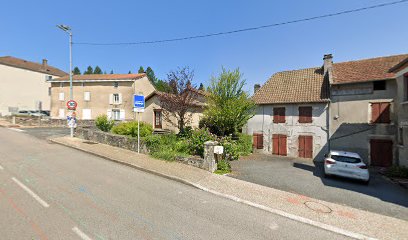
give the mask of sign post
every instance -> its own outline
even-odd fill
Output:
[[[138,153],[140,153],[140,112],[144,112],[145,106],[145,99],[144,95],[139,94],[135,94],[133,99],[134,107],[134,112],[137,112],[138,130]]]
[[[73,100],[69,100],[66,104],[68,109],[70,110],[70,114],[71,115],[67,116],[67,122],[68,126],[70,129],[70,137],[74,137],[74,127],[75,129],[77,125],[76,122],[76,114],[75,109],[76,111],[77,103]]]

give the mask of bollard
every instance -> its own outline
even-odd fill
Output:
[[[212,141],[208,141],[204,143],[204,159],[203,168],[213,173],[217,168],[217,165],[215,156],[214,152],[214,148],[218,143],[219,142]]]

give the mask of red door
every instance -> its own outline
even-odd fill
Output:
[[[375,166],[384,167],[388,167],[392,165],[393,155],[393,144],[391,140],[390,140],[371,139],[373,140],[370,140],[370,149],[371,165]]]
[[[276,155],[286,156],[287,154],[287,137],[286,135],[274,134],[273,135],[273,140],[272,138],[273,146],[273,154]]]
[[[255,133],[253,135],[253,147],[257,149],[263,149],[263,134]]]
[[[304,158],[313,158],[313,136],[299,136],[299,148],[298,146],[299,157]]]

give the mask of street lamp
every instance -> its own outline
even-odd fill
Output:
[[[56,26],[68,34],[69,34],[69,49],[70,67],[69,71],[70,85],[70,100],[73,100],[73,92],[72,73],[72,31],[70,27],[66,25],[61,24]],[[72,125],[70,128],[70,136],[73,137],[74,133],[74,128]]]

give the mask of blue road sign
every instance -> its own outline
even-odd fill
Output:
[[[142,95],[134,95],[134,100],[133,98],[134,102],[133,100],[134,104],[134,107],[135,111],[143,111],[145,107],[145,97]]]

